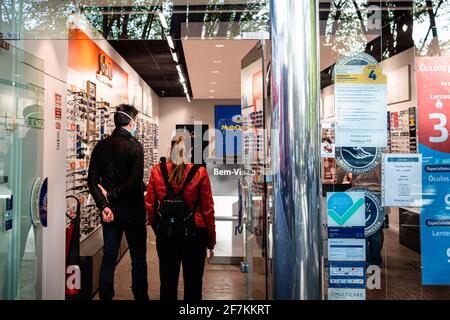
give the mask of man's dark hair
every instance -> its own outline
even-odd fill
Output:
[[[131,121],[130,117],[134,120],[135,120],[139,112],[134,106],[126,104],[121,104],[116,108],[116,112],[114,116],[114,122],[116,127],[120,127],[127,126]],[[126,115],[122,113],[126,113],[128,115]]]

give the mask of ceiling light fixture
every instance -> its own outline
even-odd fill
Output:
[[[211,85],[216,85],[218,83],[216,82],[210,82]]]
[[[215,47],[218,48],[223,48],[224,46],[224,44],[216,44]]]
[[[210,99],[214,99],[214,96],[209,96]]]
[[[210,93],[215,93],[215,90],[209,90]]]
[[[216,60],[215,59],[214,64],[220,64],[223,62],[220,60]]]
[[[178,63],[179,61],[178,56],[176,52],[172,52],[172,57],[174,62]]]
[[[186,81],[186,80],[183,74],[181,73],[179,73],[180,82],[183,83],[187,82]]]
[[[166,38],[170,48],[174,50],[175,48],[173,40],[171,36],[169,34]]]
[[[169,29],[166,19],[163,13],[161,12],[158,13],[158,14],[161,24],[164,29]]]
[[[215,70],[211,72],[214,74],[218,74],[220,72],[216,70]]]

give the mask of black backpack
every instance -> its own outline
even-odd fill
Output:
[[[191,168],[185,181],[178,194],[175,193],[171,184],[169,181],[166,163],[160,163],[160,166],[164,182],[168,193],[160,204],[158,209],[159,217],[159,222],[157,226],[157,235],[169,239],[182,236],[188,237],[192,233],[195,226],[194,216],[198,206],[198,198],[193,209],[192,212],[183,197],[184,191],[186,187],[192,180],[200,167],[199,165],[195,165]]]

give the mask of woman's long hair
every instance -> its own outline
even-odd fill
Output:
[[[179,143],[177,143],[172,147],[171,152],[171,159],[174,165],[173,169],[170,174],[169,177],[169,182],[177,185],[181,185],[181,184],[184,179],[185,171],[187,166],[184,160],[185,158],[185,154],[184,156],[185,149],[180,147]]]

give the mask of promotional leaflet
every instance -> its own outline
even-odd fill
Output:
[[[450,153],[449,128],[450,106],[450,57],[416,57],[416,75],[417,85],[419,150],[423,157],[422,174],[422,180],[423,204],[420,217],[421,221],[421,231],[422,283],[426,285],[450,285]]]
[[[422,194],[422,154],[383,154],[382,179],[382,201],[384,206],[399,207],[417,207],[421,206]]]
[[[328,297],[331,300],[356,300],[365,299],[365,262],[366,258],[365,235],[365,196],[363,192],[338,192],[327,194],[328,245],[329,276]]]
[[[386,121],[387,103],[387,77],[383,75],[380,67],[375,59],[369,55],[365,54],[361,54],[342,59],[336,64],[334,72],[335,80],[336,135],[336,147],[371,147],[382,148],[387,147],[387,125]]]

